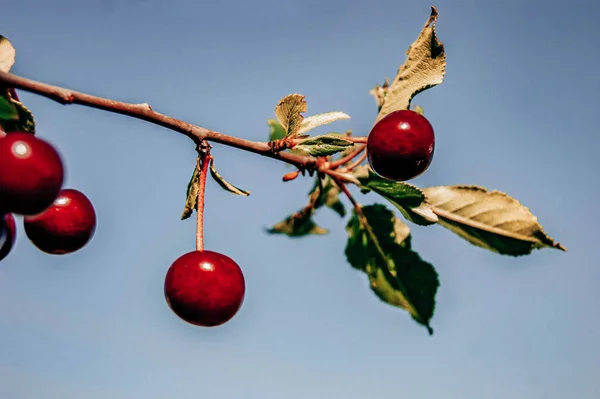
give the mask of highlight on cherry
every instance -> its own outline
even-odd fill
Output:
[[[86,248],[94,245],[94,236],[101,233],[96,223],[112,215],[97,214],[92,199],[75,187],[65,187],[67,172],[71,166],[68,153],[63,153],[35,122],[33,114],[20,100],[17,91],[26,91],[66,105],[77,104],[124,115],[158,125],[189,137],[198,152],[187,188],[181,221],[196,215],[196,248],[182,255],[173,254],[173,264],[166,265],[163,295],[167,306],[176,317],[192,326],[217,327],[229,322],[242,309],[246,293],[245,267],[226,255],[204,248],[206,181],[213,178],[222,189],[236,195],[249,196],[249,192],[230,183],[217,171],[213,145],[230,146],[291,165],[294,169],[281,176],[284,183],[306,177],[313,181],[312,188],[299,207],[266,230],[266,234],[280,234],[295,238],[329,233],[315,219],[324,207],[343,218],[347,236],[346,247],[339,249],[358,276],[363,274],[373,294],[391,310],[407,311],[411,318],[433,335],[432,323],[440,281],[434,267],[412,248],[410,224],[445,228],[479,248],[503,255],[522,256],[543,248],[566,249],[547,234],[531,211],[517,200],[503,192],[465,183],[421,188],[406,182],[422,175],[434,164],[435,136],[450,134],[436,120],[436,110],[425,111],[411,102],[417,95],[442,83],[446,73],[446,51],[436,32],[437,10],[431,6],[431,13],[415,41],[409,45],[406,59],[391,82],[387,78],[368,92],[375,98],[377,111],[369,132],[335,132],[324,127],[351,118],[347,113],[336,111],[307,116],[306,96],[296,93],[284,96],[276,104],[273,118],[266,119],[268,141],[250,141],[212,130],[156,112],[146,103],[131,104],[51,85],[10,73],[17,53],[8,39],[0,35],[0,262],[15,256],[15,244],[20,233],[36,248],[49,256],[84,255]],[[358,198],[366,195],[379,197],[381,203],[362,205]]]

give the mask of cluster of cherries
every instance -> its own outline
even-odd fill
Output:
[[[15,214],[23,216],[26,235],[42,251],[52,254],[68,254],[82,248],[93,236],[96,225],[96,215],[90,200],[79,191],[72,189],[62,189],[64,170],[61,158],[53,146],[31,133],[18,132],[0,133],[0,260],[6,257],[14,245],[16,234]],[[237,263],[226,255],[206,250],[196,250],[185,254],[172,263],[166,275],[164,286],[164,295],[169,306],[179,317],[191,324],[208,327],[220,325],[230,320],[240,309],[245,295],[245,281],[242,271]],[[424,172],[431,163],[434,149],[434,132],[426,118],[414,111],[401,110],[390,113],[375,124],[369,135],[367,145],[368,160],[374,172],[387,179],[397,181],[409,180]]]
[[[84,246],[94,234],[96,223],[95,209],[89,199],[80,191],[73,189],[63,189],[64,169],[62,160],[59,154],[51,144],[31,133],[21,132],[1,133],[0,140],[0,260],[6,257],[14,245],[16,238],[16,224],[13,214],[24,216],[24,227],[26,235],[37,248],[49,254],[65,254],[75,252]]]

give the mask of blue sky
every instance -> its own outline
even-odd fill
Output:
[[[295,240],[264,234],[264,228],[304,205],[312,179],[281,183],[281,175],[291,170],[275,161],[216,145],[213,151],[220,174],[253,194],[247,198],[232,196],[210,181],[207,188],[206,247],[234,257],[246,273],[247,300],[236,317],[220,328],[202,329],[183,323],[169,309],[161,292],[165,273],[172,261],[194,247],[194,221],[178,221],[195,158],[194,146],[187,138],[147,123],[78,106],[66,107],[20,91],[21,98],[35,113],[39,135],[58,146],[66,162],[68,187],[80,189],[93,201],[99,218],[95,239],[79,253],[55,257],[36,251],[20,230],[15,250],[0,265],[0,397],[8,399],[151,398],[289,399],[354,398],[594,398],[600,388],[600,309],[596,292],[600,279],[595,239],[600,189],[597,124],[600,2],[594,1],[467,1],[439,2],[438,33],[449,55],[445,83],[416,97],[436,131],[436,153],[430,169],[413,182],[418,185],[475,184],[508,192],[534,211],[549,234],[565,245],[570,252],[543,250],[522,258],[502,257],[474,247],[440,227],[412,227],[414,248],[437,268],[441,280],[432,338],[404,312],[383,304],[370,292],[365,276],[351,268],[344,258],[345,222],[328,210],[319,212],[318,222],[332,231],[329,235]],[[387,76],[392,78],[429,14],[429,3],[406,1],[168,1],[7,1],[2,2],[2,32],[18,49],[14,74],[124,101],[150,103],[155,110],[231,135],[257,140],[267,139],[267,121],[280,97],[295,92],[306,94],[309,114],[331,111],[346,111],[353,119],[336,123],[335,130],[367,134],[377,112],[368,90]],[[360,202],[369,203],[377,198],[359,195]]]

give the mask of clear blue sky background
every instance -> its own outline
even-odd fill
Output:
[[[597,121],[599,77],[600,5],[597,1],[464,1],[439,1],[438,32],[449,54],[446,82],[416,98],[437,131],[436,154],[429,171],[414,181],[420,186],[465,183],[506,191],[530,207],[550,234],[569,248],[567,253],[547,249],[522,258],[502,257],[472,246],[440,227],[413,227],[413,246],[438,270],[441,282],[432,338],[404,312],[381,303],[370,291],[364,275],[352,269],[344,259],[345,221],[324,209],[317,218],[332,234],[296,240],[264,234],[264,228],[304,205],[312,180],[306,178],[283,184],[280,177],[290,169],[275,161],[220,146],[213,149],[219,171],[233,183],[253,192],[249,198],[233,196],[209,181],[206,224],[208,248],[228,254],[240,264],[246,275],[247,295],[243,308],[231,322],[216,329],[201,329],[182,322],[170,311],[162,294],[164,275],[172,261],[194,247],[194,221],[178,221],[196,155],[189,139],[148,123],[77,106],[66,107],[21,91],[22,100],[35,112],[39,134],[59,147],[69,170],[65,185],[83,190],[94,202],[99,219],[96,237],[83,251],[67,256],[47,256],[30,245],[21,228],[14,252],[0,266],[0,397],[4,399],[195,398],[245,399],[394,398],[498,398],[533,399],[596,398],[600,389],[600,309],[597,291],[600,279],[596,239],[600,164]],[[154,0],[56,1],[4,0],[1,31],[17,48],[16,74],[124,101],[151,103],[155,110],[219,131],[254,140],[266,140],[268,119],[280,97],[296,91],[307,96],[309,114],[336,110],[347,112],[353,119],[335,124],[336,131],[352,128],[359,136],[367,133],[377,113],[368,89],[394,73],[429,15],[429,3],[413,1],[158,1]],[[364,204],[377,199],[357,194]]]

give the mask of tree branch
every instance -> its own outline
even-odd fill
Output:
[[[133,104],[107,99],[36,81],[18,76],[13,74],[0,71],[0,84],[7,87],[19,89],[40,95],[65,105],[78,104],[128,116],[158,125],[185,135],[197,142],[204,140],[211,141],[279,160],[289,163],[301,169],[311,169],[315,167],[316,157],[281,152],[277,153],[273,151],[267,142],[257,142],[231,136],[214,131],[173,118],[154,111],[149,104]]]

